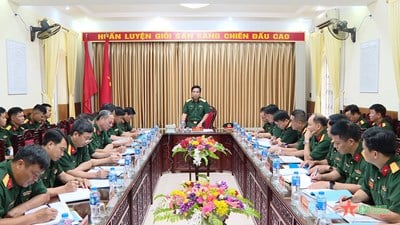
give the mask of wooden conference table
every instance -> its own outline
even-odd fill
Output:
[[[286,198],[280,195],[269,181],[267,169],[250,153],[241,145],[240,140],[230,133],[217,132],[215,133],[205,133],[206,136],[212,136],[232,152],[232,155],[221,155],[219,160],[210,162],[210,171],[231,171],[237,181],[244,196],[252,201],[256,210],[260,211],[261,217],[254,221],[259,225],[286,225],[307,224],[305,219],[297,213],[295,209],[290,206],[290,198]],[[119,195],[108,202],[106,213],[104,220],[101,224],[112,225],[122,224],[131,225],[140,225],[144,220],[147,211],[152,202],[155,187],[160,177],[165,172],[187,172],[189,169],[188,163],[184,161],[181,155],[176,155],[173,159],[171,156],[171,151],[173,147],[186,137],[203,135],[203,133],[176,133],[174,134],[163,134],[158,141],[151,146],[151,149],[138,172],[129,180],[125,181],[124,189]]]

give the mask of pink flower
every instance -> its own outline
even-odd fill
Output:
[[[216,153],[216,151],[215,147],[211,146],[209,149],[210,151],[214,153],[215,151]]]
[[[198,145],[197,148],[198,150],[202,150],[206,148],[205,147],[204,145]]]
[[[208,202],[207,204],[203,206],[202,210],[202,214],[207,216],[208,215],[212,212],[215,207],[214,203],[212,202]]]

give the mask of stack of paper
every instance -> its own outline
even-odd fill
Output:
[[[270,140],[266,138],[260,138],[258,139],[257,139],[259,143],[260,146],[265,148],[269,148],[271,147]]]
[[[89,179],[89,181],[91,185],[91,187],[103,188],[107,188],[111,185],[109,185],[109,180],[107,179]]]
[[[124,173],[124,166],[100,166],[102,167],[97,167],[93,168],[87,172],[96,172],[101,169],[108,171],[110,171],[111,168],[115,168],[115,169],[117,176],[119,176]],[[123,164],[122,165],[124,164],[124,158],[121,160],[123,160]]]
[[[299,164],[303,162],[304,161],[299,158],[294,156],[279,156],[279,159],[280,157],[282,163],[286,164],[291,163],[297,163]]]
[[[86,188],[79,188],[74,192],[59,194],[58,196],[61,202],[73,202],[85,200],[88,200],[90,196],[90,190]]]

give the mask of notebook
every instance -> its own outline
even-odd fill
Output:
[[[74,192],[65,193],[61,194],[58,194],[59,200],[62,202],[67,202],[65,203],[72,202],[80,201],[84,200],[88,200],[90,196],[90,190],[86,188],[79,188]]]
[[[27,211],[25,214],[30,214],[35,212],[41,209],[48,207],[56,209],[58,211],[57,215],[55,219],[44,223],[39,223],[35,225],[58,225],[61,220],[61,215],[64,213],[68,213],[70,219],[74,219],[71,214],[67,205],[63,202],[55,202],[47,205],[43,205]]]

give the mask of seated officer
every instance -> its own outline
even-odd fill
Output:
[[[332,140],[330,144],[328,153],[326,159],[321,160],[317,160],[311,161],[308,163],[309,167],[309,172],[310,174],[314,174],[317,169],[320,174],[324,173],[331,172],[333,168],[337,168],[342,163],[342,159],[343,155],[335,148],[333,140]],[[341,120],[348,120],[346,116],[342,114],[333,114],[329,116],[328,124],[327,128],[329,137],[332,138],[332,136],[330,132],[331,127],[338,121]]]
[[[55,218],[57,214],[56,210],[47,207],[31,214],[24,215],[25,212],[36,207],[43,205],[48,202],[50,198],[48,194],[46,194],[46,189],[41,180],[39,179],[41,175],[49,166],[50,160],[45,151],[38,145],[27,145],[18,151],[12,160],[7,160],[0,163],[0,177],[1,181],[0,188],[0,225],[7,224],[7,225],[16,224],[31,224],[47,222]]]
[[[45,171],[41,178],[44,184],[47,188],[47,193],[52,197],[62,193],[66,193],[75,191],[79,186],[85,187],[89,185],[89,182],[86,180],[72,176],[64,172],[58,160],[63,156],[67,148],[67,144],[66,137],[63,132],[58,129],[50,129],[44,134],[42,146],[51,159],[49,169]],[[56,187],[56,179],[62,182],[64,185]]]
[[[298,151],[304,149],[304,135],[307,129],[307,117],[306,113],[302,110],[297,109],[292,112],[290,117],[293,130],[296,130],[298,135],[298,141],[294,143],[285,145],[285,146],[278,145],[272,146],[269,150],[269,152],[276,153],[283,155],[302,157],[303,155],[303,151]]]
[[[74,121],[71,132],[71,135],[67,137],[68,146],[67,150],[61,158],[60,157],[59,163],[64,171],[69,174],[75,177],[88,178],[105,178],[108,176],[108,172],[105,170],[99,170],[95,172],[87,172],[92,168],[99,165],[114,163],[118,162],[119,158],[119,155],[111,155],[110,157],[99,159],[91,159],[88,145],[91,141],[94,128],[92,124],[86,119],[78,119]]]
[[[325,116],[318,114],[312,114],[308,120],[307,130],[304,136],[304,158],[306,161],[315,160],[321,160],[325,158],[328,153],[331,140],[327,133],[327,119]]]
[[[135,114],[136,114],[135,110],[131,107],[125,107],[124,112],[125,110],[125,115],[123,116],[121,125],[124,131],[127,132],[135,132],[135,131],[130,124],[130,122]]]
[[[181,121],[186,123],[186,127],[202,127],[203,122],[206,120],[210,111],[210,107],[206,100],[201,97],[200,98],[201,91],[201,87],[198,85],[194,85],[191,89],[191,93],[192,97],[185,102],[183,109],[183,113],[181,117]]]
[[[368,163],[365,160],[362,154],[361,132],[359,126],[348,120],[339,120],[331,127],[330,132],[335,148],[343,155],[341,164],[335,168],[331,170],[331,172],[322,174],[317,171],[311,175],[311,179],[318,181],[311,184],[309,188],[315,188],[319,189],[323,188],[336,189],[346,189],[353,193],[360,189],[360,186],[363,181],[363,176]],[[335,182],[341,179],[345,180],[343,183]]]
[[[281,135],[274,141],[280,145],[284,145],[282,146],[289,144],[296,143],[299,138],[299,132],[292,128],[292,123],[289,116],[287,112],[283,110],[280,110],[275,113],[273,117],[275,123],[278,128],[282,130]]]
[[[384,128],[393,131],[393,128],[389,122],[385,119],[386,115],[386,109],[383,105],[379,104],[373,104],[373,105],[369,107],[369,112],[370,110],[369,116],[371,123],[372,121],[372,126],[376,126]]]
[[[22,108],[18,107],[13,107],[8,110],[8,124],[5,129],[9,131],[11,135],[22,135],[25,129],[22,125],[24,124],[24,113]]]
[[[44,115],[46,114],[46,109],[43,105],[39,104],[38,104],[34,106],[34,107],[31,114],[29,116],[24,122],[24,123],[22,126],[26,129],[30,129],[34,130],[39,128],[42,126],[45,119]]]
[[[118,152],[123,152],[127,149],[123,146],[115,148],[107,132],[113,125],[113,115],[110,111],[106,110],[101,110],[97,116],[94,121],[94,130],[92,140],[89,145],[89,153],[92,158],[106,158],[114,154],[118,154]]]
[[[268,104],[270,105],[261,108],[260,112],[260,116],[262,120],[264,123],[263,127],[263,131],[257,132],[256,136],[260,138],[269,138],[278,137],[280,136],[282,131],[274,122],[274,114],[280,109],[274,104]]]
[[[46,110],[46,113],[44,115],[44,119],[43,123],[46,128],[50,128],[51,124],[49,120],[51,118],[52,112],[52,106],[50,104],[44,103],[41,105],[44,106]]]
[[[0,139],[3,139],[5,142],[6,151],[5,154],[6,158],[8,158],[12,155],[13,151],[13,149],[11,141],[11,135],[8,130],[4,129],[6,128],[7,119],[6,118],[6,110],[2,107],[0,107]]]
[[[363,134],[363,144],[365,160],[369,163],[363,172],[365,172],[363,182],[361,183],[361,187],[352,197],[351,202],[358,203],[354,211],[360,214],[364,214],[383,221],[387,223],[393,223],[400,222],[400,188],[398,187],[400,182],[400,156],[396,154],[396,136],[393,131],[378,127],[374,127],[366,130]],[[336,208],[342,208],[349,204],[347,201],[339,204]],[[372,206],[364,204],[366,202],[373,202]]]
[[[115,141],[121,145],[131,145],[133,141],[132,136],[133,138],[134,134],[130,132],[125,132],[122,127],[122,122],[125,115],[125,111],[120,107],[116,107],[115,110],[115,115],[112,117],[114,118],[113,127],[108,130],[107,132],[114,144],[115,144],[114,140]]]
[[[363,118],[359,109],[357,105],[353,104],[346,106],[343,111],[345,115],[348,119],[354,123],[356,123],[363,131],[371,126],[368,121],[364,118]]]

